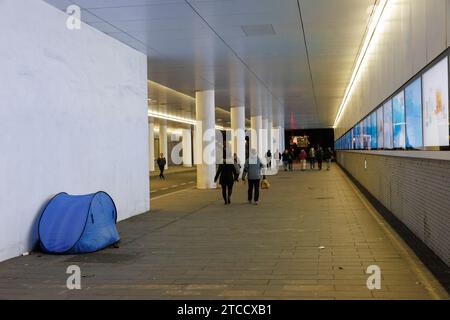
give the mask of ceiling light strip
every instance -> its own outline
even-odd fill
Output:
[[[157,112],[152,111],[148,111],[148,116],[151,117],[159,119],[171,121],[181,123],[192,125],[196,125],[197,121],[192,119],[184,118],[165,114]],[[228,129],[224,127],[216,124],[215,128],[219,130],[226,130]]]
[[[150,80],[148,80],[148,82],[149,84],[164,90],[168,91],[172,93],[180,96],[189,100],[193,100],[195,103],[195,98],[190,96],[186,94],[168,87],[154,81]]]
[[[169,128],[171,129],[167,129],[167,133],[170,134],[181,136],[182,135],[182,131],[177,129],[173,129]],[[159,127],[155,127],[154,130],[154,132],[159,134],[160,133],[160,129]]]
[[[166,120],[175,122],[188,124],[193,125],[197,124],[196,123],[196,121],[192,119],[184,118],[161,113],[152,111],[148,111],[148,116],[151,117]]]
[[[374,13],[369,24],[368,32],[367,32],[362,49],[359,53],[355,67],[353,71],[351,79],[347,88],[345,92],[344,98],[339,108],[333,127],[336,129],[346,108],[348,102],[355,85],[356,81],[360,74],[362,65],[365,61],[368,55],[367,54],[373,43],[376,33],[381,29],[380,27],[385,21],[381,21],[384,13],[385,13],[388,5],[391,6],[394,0],[381,0],[377,5]]]

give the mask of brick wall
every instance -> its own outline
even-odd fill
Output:
[[[380,202],[399,219],[435,253],[450,267],[450,161],[399,157],[352,152],[338,152],[337,161]],[[364,167],[367,160],[367,168]]]

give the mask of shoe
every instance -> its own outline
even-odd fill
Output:
[[[258,206],[258,202],[256,200],[254,203],[255,206]]]
[[[251,204],[252,204],[252,200],[248,200],[248,203]]]

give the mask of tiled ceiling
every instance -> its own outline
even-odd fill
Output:
[[[369,17],[369,9],[377,0],[73,0],[45,0],[64,11],[70,4],[77,4],[83,9],[81,20],[148,55],[148,75],[151,80],[193,97],[195,90],[216,89],[216,104],[228,108],[233,105],[246,105],[249,114],[258,110],[284,114],[286,127],[305,128],[319,128],[332,126],[365,33]],[[180,100],[176,108],[167,105],[166,112],[178,115],[183,112]],[[195,112],[192,105],[190,112]]]

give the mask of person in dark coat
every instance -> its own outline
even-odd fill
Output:
[[[289,171],[293,171],[293,164],[295,156],[293,151],[290,151],[289,153],[289,157],[288,161]]]
[[[267,168],[271,168],[272,164],[272,154],[270,150],[268,150],[266,154],[266,162]]]
[[[219,165],[214,181],[217,182],[218,179],[220,184],[222,188],[222,194],[225,204],[226,205],[231,204],[231,198],[234,182],[238,180],[239,174],[236,170],[234,163],[227,163],[224,159],[224,163]],[[219,178],[220,175],[220,180]]]
[[[319,146],[318,145],[316,152],[316,158],[318,165],[318,167],[320,171],[322,170],[323,158],[324,154],[323,149]]]
[[[159,177],[161,179],[165,179],[164,172],[165,167],[167,163],[166,159],[163,154],[162,152],[157,160],[157,164],[159,168],[160,172]]]
[[[286,149],[282,155],[282,160],[284,168],[284,171],[288,171],[288,168],[290,156],[288,149],[287,151]]]
[[[333,158],[333,152],[331,148],[329,146],[324,152],[324,160],[326,160],[327,166],[327,171],[330,171],[331,167],[331,163]]]

